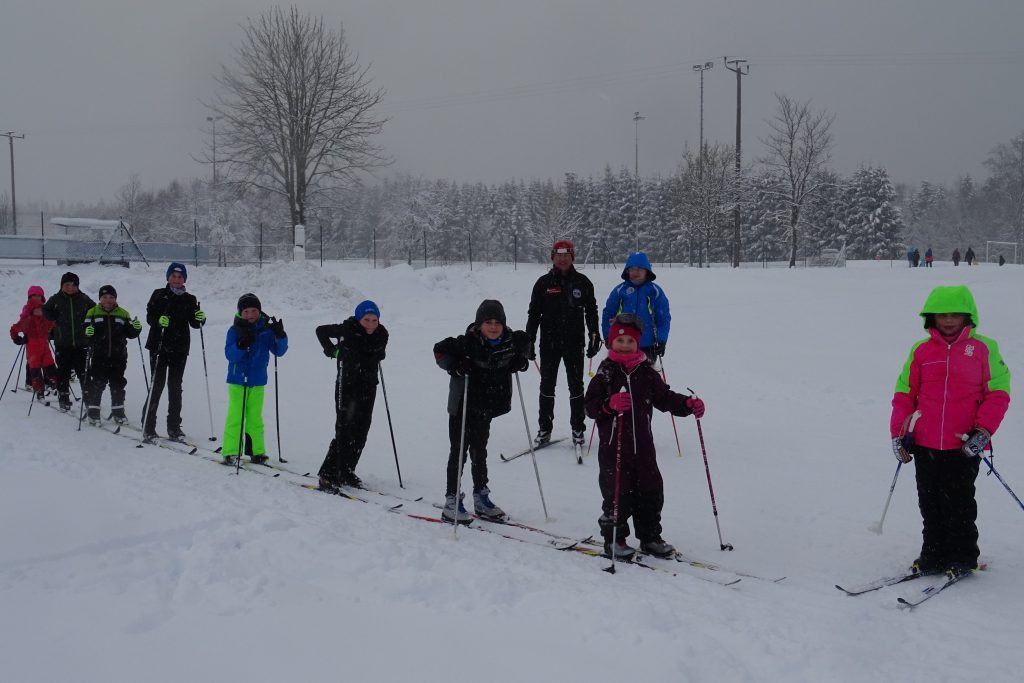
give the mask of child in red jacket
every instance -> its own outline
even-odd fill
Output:
[[[28,291],[28,299],[22,310],[19,320],[10,327],[10,335],[13,342],[19,345],[26,345],[26,355],[32,387],[38,400],[42,400],[44,396],[44,383],[55,388],[57,379],[56,370],[49,344],[49,335],[54,323],[43,315],[42,307],[45,302],[44,290],[38,286],[31,286]]]
[[[647,355],[639,347],[644,322],[632,313],[621,313],[611,320],[608,334],[609,352],[588,387],[585,397],[586,415],[596,421],[600,438],[599,459],[599,483],[603,499],[599,525],[605,541],[605,552],[620,559],[631,558],[635,551],[625,541],[629,533],[628,518],[632,517],[642,552],[662,557],[672,556],[676,549],[662,539],[661,513],[664,502],[663,482],[657,463],[651,421],[653,408],[682,417],[692,414],[699,419],[705,413],[702,400],[673,392],[647,359]]]
[[[978,312],[969,288],[962,286],[938,286],[931,291],[920,313],[929,336],[915,343],[898,379],[892,403],[890,430],[894,453],[905,464],[915,459],[919,506],[923,520],[922,549],[912,568],[927,573],[946,571],[957,574],[976,569],[979,556],[975,483],[982,457],[1005,414],[1010,402],[1010,374],[994,340],[977,334]],[[906,433],[915,411],[921,411],[912,432]]]

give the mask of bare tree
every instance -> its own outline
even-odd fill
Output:
[[[833,141],[830,130],[836,116],[825,111],[816,112],[811,109],[810,101],[800,102],[776,93],[778,108],[775,117],[767,122],[772,132],[762,143],[767,147],[767,156],[761,160],[771,172],[780,178],[780,192],[789,206],[789,221],[792,240],[789,266],[793,268],[796,264],[798,237],[798,227],[805,202],[822,188],[819,171],[823,171],[831,158],[830,152]]]
[[[228,172],[227,179],[271,192],[286,198],[293,224],[304,222],[308,199],[331,182],[342,183],[350,181],[360,172],[388,163],[382,151],[371,139],[381,130],[386,120],[372,113],[383,97],[383,90],[372,89],[367,67],[360,67],[356,57],[351,54],[341,27],[335,33],[324,27],[323,18],[309,17],[293,7],[285,11],[277,6],[246,24],[242,44],[237,48],[235,68],[224,67],[216,80],[222,90],[210,109],[222,119],[216,159]]]

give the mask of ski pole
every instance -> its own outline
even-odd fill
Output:
[[[695,418],[698,432],[709,491],[716,527],[720,543],[720,550],[725,551],[731,551],[735,549],[732,544],[725,543],[722,538],[719,521],[717,506],[710,473],[704,438],[700,419]],[[688,389],[692,394],[692,389]]]
[[[897,481],[903,461],[899,460],[880,519],[877,523],[868,526],[868,530],[881,535],[884,522]],[[921,411],[918,410],[913,413],[904,421],[900,436],[901,438],[908,433],[912,433],[918,419],[921,415]]]
[[[590,357],[588,363],[588,373],[587,373],[589,378],[593,378],[595,375],[592,369],[593,361],[593,357]]]
[[[679,439],[675,417],[673,414],[669,413],[677,446],[677,454],[679,458],[683,457]],[[661,367],[660,369],[663,380],[667,385],[667,377],[665,371],[663,362],[660,362]]]
[[[19,365],[22,357],[25,352],[25,345],[21,345],[18,350],[2,392],[0,392],[0,400],[6,392],[10,380],[14,373],[14,368]],[[16,385],[14,390],[13,388],[11,393],[16,392]]]
[[[596,419],[592,425],[592,429],[589,441],[588,443],[587,456],[590,454],[596,429]]]
[[[287,463],[288,461],[284,459],[281,454],[281,439],[280,428],[279,405],[279,397],[278,364],[278,358],[275,354],[274,358],[275,374],[275,425],[277,441],[278,459],[280,463]]]
[[[513,373],[515,377],[524,419],[524,425],[532,459],[542,505],[546,521],[550,520],[548,513],[544,496],[533,444],[530,438],[530,430],[529,426],[518,372]]]
[[[80,412],[77,430],[81,432],[81,427],[88,395],[87,386],[89,383],[88,377],[90,372],[91,366],[92,351],[88,348],[86,355],[86,361],[85,378],[79,378],[82,387],[83,395],[80,407]]]
[[[35,403],[36,394],[35,390],[31,392],[32,395],[30,401],[30,403],[27,415],[30,417],[34,403]]]
[[[137,448],[141,448],[146,439],[146,428],[152,393],[157,382],[157,376],[160,369],[160,357],[162,350],[162,332],[161,337],[155,356],[152,359],[152,382],[148,386],[146,399],[143,406],[142,417],[142,434]],[[154,434],[155,428],[156,411],[154,408]]]
[[[455,504],[453,526],[453,538],[457,541],[457,530],[459,526],[459,521],[458,517],[461,500],[461,482],[465,441],[467,408],[468,404],[468,396],[469,376],[467,373],[464,377],[464,383],[462,399],[462,414],[460,434],[460,442],[456,475],[457,477],[457,484],[455,496]]]
[[[236,475],[240,474],[240,467],[244,451],[245,437],[246,436],[245,429],[247,401],[248,378],[247,373],[250,366],[250,357],[251,344],[246,348],[245,369],[243,372],[243,391],[241,411],[238,451],[236,457]]]
[[[16,392],[20,383],[20,379],[22,363],[18,363],[18,372],[15,380],[15,384],[13,388],[13,393],[17,393]],[[27,346],[27,336],[26,338],[26,342],[23,346]],[[27,370],[26,375],[27,377]],[[27,365],[27,359],[26,362]]]
[[[1013,491],[998,472],[994,469],[994,464],[991,458],[987,457],[983,457],[984,462],[988,465],[990,474],[994,474],[998,480],[1019,505],[1024,510],[1024,503]]]
[[[205,349],[205,343],[203,330],[203,326],[199,326],[205,380],[209,419],[211,435],[208,440],[212,442],[217,440],[215,434],[215,430],[212,413],[212,405],[209,382],[208,370]],[[276,356],[275,358],[275,374],[276,372]]]
[[[613,489],[613,511],[612,520],[613,524],[612,539],[611,545],[609,549],[609,553],[611,560],[611,565],[604,570],[612,574],[616,573],[616,561],[617,535],[619,516],[620,481],[621,473],[622,441],[622,430],[623,420],[621,412],[617,417],[616,432],[616,452],[615,469]]]
[[[378,370],[380,375],[381,383],[389,426],[389,430],[391,438],[393,449],[396,467],[400,488],[404,489],[400,469],[395,438],[393,430],[393,425],[389,405],[381,362],[378,362]]]
[[[145,384],[147,389],[147,396],[151,388],[150,387],[149,378],[147,373],[144,354],[142,348],[141,337],[137,337],[137,339],[140,355],[140,359],[142,366],[144,377]]]

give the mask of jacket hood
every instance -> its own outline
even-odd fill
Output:
[[[29,286],[27,293],[27,297],[38,296],[45,298],[44,291],[42,287],[37,285]]]
[[[629,281],[628,270],[632,267],[638,267],[643,268],[648,271],[647,282],[655,281],[656,276],[652,269],[650,261],[647,255],[643,252],[633,252],[627,259],[621,276],[624,281]]]
[[[968,287],[964,285],[934,287],[929,295],[920,313],[923,319],[923,325],[925,329],[929,329],[929,316],[940,313],[967,313],[970,317],[972,327],[977,328],[979,324],[977,308],[972,294]]]

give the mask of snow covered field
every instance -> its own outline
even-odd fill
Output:
[[[1017,266],[917,269],[881,261],[835,270],[661,269],[656,272],[672,303],[673,323],[665,370],[674,389],[694,388],[709,405],[703,425],[724,538],[736,551],[720,552],[693,419],[678,419],[683,458],[678,458],[669,417],[656,415],[654,424],[666,487],[665,538],[687,553],[741,572],[786,579],[779,584],[747,578],[730,587],[628,566],[608,575],[605,561],[462,529],[454,541],[451,529],[250,473],[235,474],[206,460],[135,444],[37,406],[28,418],[29,394],[5,392],[0,408],[0,677],[5,681],[616,681],[1017,681],[1024,666],[1022,511],[993,477],[978,477],[982,558],[991,568],[910,612],[897,608],[896,597],[913,590],[914,582],[852,599],[832,585],[863,582],[904,568],[918,551],[920,525],[911,467],[902,472],[881,537],[866,530],[878,520],[895,468],[887,431],[891,389],[912,342],[923,336],[918,311],[932,285],[966,283],[978,299],[981,332],[998,340],[1019,391],[1024,377],[1024,270]],[[427,502],[403,507],[430,516],[443,495],[447,443],[446,376],[433,362],[432,343],[464,330],[482,298],[499,298],[514,328],[524,327],[528,297],[542,266],[374,270],[349,264],[274,264],[263,269],[190,268],[188,285],[210,317],[205,336],[216,437],[220,437],[225,409],[223,339],[239,294],[255,291],[267,312],[284,319],[291,347],[279,365],[281,443],[290,468],[316,472],[332,433],[334,364],[321,353],[312,329],[347,317],[361,298],[375,299],[391,336],[385,375],[406,492]],[[580,539],[596,532],[600,509],[595,452],[579,467],[568,447],[555,446],[536,455],[552,520],[545,521],[529,457],[503,464],[497,456],[526,446],[522,417],[515,397],[512,412],[492,425],[490,472],[494,500],[518,520]],[[83,289],[94,299],[101,284],[115,284],[121,305],[141,317],[151,291],[165,283],[164,264],[150,268],[77,266]],[[1015,399],[995,440],[997,468],[1019,495],[1024,494],[1024,402]],[[381,398],[358,473],[373,487],[399,492],[384,406]],[[65,268],[9,265],[0,271],[5,324],[15,321],[29,284],[53,293]],[[185,378],[184,430],[199,443],[211,435],[198,334]],[[136,421],[145,395],[138,348],[131,346],[127,411]],[[536,425],[537,372],[521,376],[532,431]],[[602,303],[620,271],[588,270]],[[569,433],[565,381],[559,384],[555,435]],[[268,446],[276,456],[272,378],[265,411]],[[9,371],[18,348],[4,344],[1,369]]]

